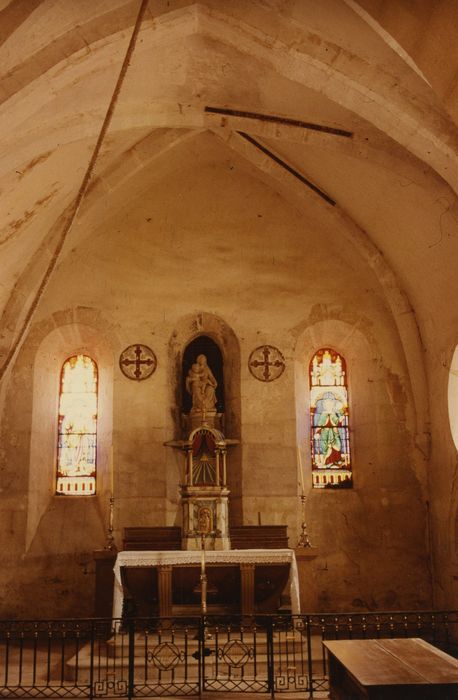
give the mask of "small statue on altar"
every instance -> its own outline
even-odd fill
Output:
[[[210,534],[212,527],[212,515],[210,509],[207,507],[200,507],[198,513],[198,530],[200,534],[205,535]]]
[[[216,401],[216,392],[217,382],[210,368],[207,363],[206,355],[200,354],[192,365],[186,378],[185,384],[187,392],[192,396],[192,412],[215,411]]]

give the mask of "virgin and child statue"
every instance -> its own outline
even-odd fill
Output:
[[[207,359],[205,355],[201,354],[197,356],[196,361],[191,366],[185,381],[186,391],[192,396],[192,413],[209,412],[215,411],[216,403],[216,392],[217,382],[210,368],[207,363]]]

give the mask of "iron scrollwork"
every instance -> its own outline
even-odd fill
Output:
[[[148,663],[153,663],[156,668],[162,671],[166,671],[171,670],[177,666],[179,662],[184,660],[185,656],[183,651],[179,649],[176,645],[170,642],[164,642],[159,644],[147,653],[147,659]]]
[[[99,680],[94,682],[93,687],[94,697],[100,697],[125,696],[127,693],[127,681],[121,679],[117,680],[113,678],[107,678],[104,680]]]
[[[222,648],[218,649],[218,658],[225,661],[224,662],[232,668],[242,668],[254,655],[253,647],[248,647],[242,640],[236,639],[227,642]]]
[[[297,674],[294,668],[290,669],[287,669],[287,673],[275,676],[275,687],[278,691],[285,690],[308,690],[308,676],[303,674]]]

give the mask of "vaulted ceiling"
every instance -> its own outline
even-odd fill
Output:
[[[298,203],[315,198],[325,212],[331,209],[368,239],[368,263],[381,256],[413,307],[423,336],[429,344],[438,332],[458,324],[457,308],[443,301],[457,296],[458,209],[456,203],[458,176],[457,145],[458,91],[456,33],[458,6],[456,0],[429,3],[404,0],[219,0],[150,0],[146,7],[130,60],[118,82],[142,0],[0,0],[0,193],[0,276],[1,353],[6,357],[20,325],[56,265],[88,234],[83,224],[88,213],[103,219],[106,192],[123,198],[127,182],[141,186],[144,170],[154,168],[157,179],[181,160],[184,168],[193,164],[193,141],[208,159],[243,158],[257,174]],[[101,146],[90,174],[88,168],[101,132]],[[73,208],[79,193],[82,198],[72,226]]]

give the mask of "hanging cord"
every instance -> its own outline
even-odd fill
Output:
[[[131,37],[109,105],[91,158],[71,210],[53,254],[30,306],[16,339],[13,343],[0,370],[0,381],[2,380],[11,362],[19,348],[22,340],[41,299],[59,259],[61,251],[75,220],[88,188],[98,156],[106,134],[111,122],[121,89],[136,43],[143,19],[149,0],[142,0]]]

